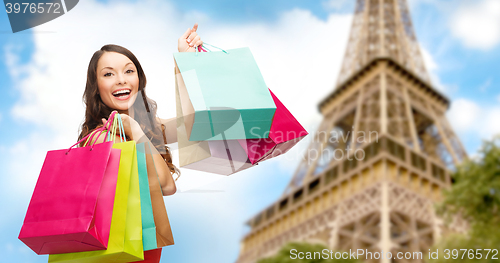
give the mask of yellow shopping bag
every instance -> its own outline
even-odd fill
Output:
[[[112,216],[108,246],[106,250],[92,251],[49,255],[49,262],[100,263],[117,262],[115,263],[139,261],[144,259],[144,255],[142,239],[142,226],[139,183],[137,162],[136,143],[133,141],[114,143],[113,148],[121,150],[120,161],[116,191]],[[117,113],[117,120],[122,122]],[[113,134],[111,138],[116,138]]]

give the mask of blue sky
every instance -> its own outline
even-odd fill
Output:
[[[17,238],[28,203],[46,151],[67,147],[74,143],[83,114],[81,101],[88,62],[93,52],[108,43],[120,44],[132,50],[140,60],[148,77],[148,95],[158,102],[160,117],[172,117],[176,114],[173,96],[173,64],[172,53],[176,51],[176,39],[195,22],[200,23],[199,33],[206,42],[227,48],[246,46],[251,48],[268,85],[311,134],[321,118],[315,105],[333,89],[350,28],[352,0],[325,1],[172,1],[82,1],[69,13],[34,29],[12,34],[6,13],[0,12],[0,96],[0,164],[2,168],[0,179],[0,202],[3,214],[0,218],[0,253],[7,262],[46,262],[46,256],[38,256],[24,246]],[[447,116],[471,156],[476,152],[482,140],[500,132],[500,89],[497,75],[500,58],[500,8],[495,0],[465,1],[409,0],[413,23],[429,71],[436,87],[444,92],[453,102]],[[164,248],[162,262],[234,262],[238,253],[240,239],[244,231],[243,222],[279,197],[290,179],[308,141],[304,141],[286,156],[280,157],[238,174],[225,178],[183,170],[179,193],[165,199],[177,245]]]

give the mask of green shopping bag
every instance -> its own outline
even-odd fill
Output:
[[[155,249],[157,248],[156,232],[156,228],[154,220],[148,177],[146,159],[145,151],[145,147],[144,143],[136,144],[137,153],[137,157],[139,180],[140,194],[141,204],[142,226],[143,245],[144,251]]]
[[[269,133],[276,107],[255,60],[249,48],[239,48],[220,52],[189,52],[175,53],[174,57],[180,72],[176,77],[181,92],[180,97],[189,141],[248,139],[267,138]]]
[[[116,191],[113,209],[108,246],[106,250],[92,251],[49,255],[49,262],[98,263],[106,263],[111,262],[122,263],[143,260],[144,256],[142,238],[142,230],[141,207],[136,146],[134,141],[127,141],[113,144],[113,149],[121,149],[120,161]],[[114,127],[121,124],[120,114],[116,114]],[[121,126],[120,131],[120,138],[125,138],[124,133]],[[115,138],[114,131],[110,138]]]

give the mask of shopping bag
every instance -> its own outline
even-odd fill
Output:
[[[166,209],[160,184],[158,174],[157,174],[154,160],[151,155],[153,154],[151,145],[148,143],[144,144],[146,153],[146,158],[150,160],[153,164],[154,167],[148,166],[148,173],[149,184],[151,199],[153,210],[154,221],[156,228],[156,233],[157,247],[160,248],[166,246],[173,245],[174,241],[168,216]]]
[[[147,251],[144,251],[144,260],[140,261],[136,261],[132,263],[159,263],[161,258],[161,253],[162,249],[160,248],[151,250]]]
[[[182,103],[180,102],[179,87],[176,82],[176,101],[177,123],[177,137],[179,149],[179,163],[181,167],[201,171],[225,175],[229,175],[248,168],[252,166],[246,153],[237,140],[200,141],[189,141],[183,113]]]
[[[120,149],[112,149],[113,143],[107,142],[86,147],[72,148],[76,145],[88,138],[90,134],[68,149],[48,151],[31,199],[22,228],[18,238],[38,254],[63,253],[106,249],[108,243],[120,158]]]
[[[157,248],[156,233],[156,229],[154,221],[153,211],[150,192],[148,175],[147,171],[147,167],[145,149],[144,143],[136,144],[137,156],[138,171],[139,179],[140,195],[141,205],[142,227],[143,248],[145,251],[155,249]]]
[[[118,143],[114,143],[112,147],[121,151],[116,190],[111,223],[108,245],[107,249],[103,250],[49,255],[49,262],[99,263],[116,262],[128,262],[142,260],[144,259],[142,239],[142,228],[140,196],[139,181],[138,174],[136,145],[134,141],[125,141]],[[121,124],[120,114],[116,114],[116,120]],[[123,130],[120,128],[120,138],[125,138]],[[110,138],[114,139],[116,135],[112,134]],[[116,131],[113,127],[111,130]]]
[[[270,89],[272,97],[277,108],[274,117],[270,132],[268,138],[256,139],[238,140],[238,141],[247,154],[251,163],[254,164],[280,155],[287,152],[290,149],[308,134],[306,130],[302,126],[289,111],[274,94]]]
[[[226,51],[200,53],[189,52],[175,53],[174,58],[181,73],[175,76],[179,86],[187,135],[190,141],[264,138],[269,132],[276,107],[264,81],[261,73],[249,48],[239,48]]]

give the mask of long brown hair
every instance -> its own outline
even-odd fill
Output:
[[[139,84],[137,97],[132,107],[134,111],[134,118],[139,124],[145,134],[161,155],[172,173],[180,175],[180,171],[173,165],[170,151],[166,144],[163,130],[156,119],[157,105],[155,101],[147,97],[145,92],[146,84],[146,76],[138,60],[132,52],[125,48],[117,45],[109,44],[104,46],[93,54],[88,67],[87,78],[85,89],[83,96],[83,101],[86,106],[85,119],[80,130],[79,141],[96,128],[102,125],[101,118],[108,118],[113,109],[104,104],[98,92],[97,77],[97,65],[100,58],[105,52],[114,52],[119,53],[129,58],[134,64],[137,70],[139,80]]]

